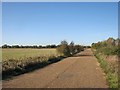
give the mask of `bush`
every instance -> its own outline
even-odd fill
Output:
[[[119,42],[117,41],[120,39],[116,39],[116,40],[112,38],[109,38],[109,39],[101,42],[95,43],[92,44],[92,48],[95,49],[96,49],[97,52],[102,53],[106,55],[116,55],[120,56],[120,47],[118,45]]]
[[[67,41],[63,40],[65,41],[62,41],[59,47],[57,47],[57,51],[61,54],[63,54],[65,56],[70,56],[70,52],[69,47]]]
[[[57,51],[61,54],[67,57],[70,56],[75,55],[73,54],[79,53],[79,52],[84,50],[83,46],[78,45],[74,45],[74,42],[73,41],[68,45],[67,41],[64,40],[64,42],[63,40],[59,46],[58,48],[57,46]]]

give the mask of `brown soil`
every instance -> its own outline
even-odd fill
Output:
[[[99,64],[96,59],[93,55],[90,49],[88,49],[72,57],[67,58],[62,60],[62,61],[52,64],[44,68],[28,73],[18,76],[17,76],[12,79],[7,81],[3,81],[3,88],[108,88],[108,86],[106,82],[106,79],[103,72],[102,71],[99,65]]]

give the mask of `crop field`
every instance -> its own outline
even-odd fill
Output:
[[[34,57],[41,57],[42,56],[46,57],[55,56],[59,56],[59,55],[56,50],[57,49],[2,49],[2,60],[5,61],[11,59],[12,59],[16,60],[14,59],[19,60],[23,60],[29,57],[33,58]]]

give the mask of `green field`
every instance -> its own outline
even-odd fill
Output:
[[[47,56],[47,57],[54,56],[59,56],[59,55],[56,50],[57,49],[2,49],[2,59],[3,61],[11,59],[24,60],[26,58],[30,57],[34,57]]]

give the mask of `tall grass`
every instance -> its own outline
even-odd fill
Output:
[[[115,88],[117,89],[118,87],[118,64],[117,67],[114,67],[114,65],[110,64],[107,62],[106,63],[106,59],[105,61],[102,57],[101,58],[102,54],[94,52],[94,56],[95,55],[97,59],[100,64],[101,68],[102,68],[106,75],[107,80],[109,85],[109,88],[112,88],[110,89]]]

